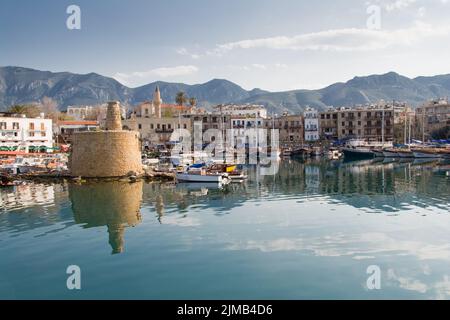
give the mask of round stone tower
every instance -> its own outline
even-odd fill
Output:
[[[119,102],[109,102],[108,105],[107,111],[106,126],[106,130],[111,131],[118,131],[122,130],[121,115],[121,111]]]
[[[100,178],[121,177],[129,175],[139,175],[143,173],[141,154],[141,150],[138,132],[122,130],[120,106],[119,102],[110,102],[107,109],[106,130],[98,131],[79,132],[73,134],[72,149],[69,164],[72,176],[76,177],[93,178]]]

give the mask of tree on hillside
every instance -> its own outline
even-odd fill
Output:
[[[191,107],[195,107],[197,104],[197,99],[195,97],[191,97],[189,100],[189,103]]]
[[[60,113],[57,102],[53,100],[54,99],[48,97],[44,97],[38,107],[41,113],[44,113],[45,117],[51,119],[55,122],[59,119]]]
[[[177,93],[176,96],[175,100],[178,105],[181,106],[182,106],[186,103],[188,99],[185,93],[181,91]]]

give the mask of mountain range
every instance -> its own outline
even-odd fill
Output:
[[[159,86],[164,102],[173,104],[177,92],[184,91],[188,97],[196,97],[199,106],[209,108],[214,105],[225,103],[252,103],[265,105],[270,112],[280,113],[286,111],[294,113],[302,112],[307,105],[317,108],[321,110],[329,106],[350,106],[358,104],[375,103],[382,99],[386,101],[401,101],[416,106],[430,99],[450,96],[450,74],[427,77],[419,77],[411,79],[393,72],[381,75],[373,75],[362,77],[356,77],[346,83],[336,83],[322,89],[314,90],[296,90],[281,92],[272,92],[256,89],[248,91],[234,83],[227,80],[215,79],[203,84],[189,85],[181,83],[171,83],[159,81],[135,88],[130,88],[123,85],[114,79],[94,73],[84,74],[76,74],[68,72],[57,72],[41,71],[28,68],[7,66],[9,67],[0,67],[0,110],[4,110],[13,104],[25,104],[39,101],[44,97],[49,97],[57,101],[60,109],[64,110],[71,105],[93,105],[113,100],[117,100],[126,105],[135,105],[143,101],[151,100],[155,87]]]

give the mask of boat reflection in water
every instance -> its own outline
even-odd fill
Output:
[[[122,182],[96,183],[79,185],[75,184],[69,185],[69,195],[76,224],[83,224],[83,228],[91,228],[103,226],[107,226],[109,235],[109,243],[112,248],[112,254],[122,253],[124,250],[124,236],[125,228],[130,227],[134,227],[141,223],[142,219],[140,209],[142,201],[143,187],[143,181],[134,183]]]

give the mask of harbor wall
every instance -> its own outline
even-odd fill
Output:
[[[143,173],[139,138],[137,132],[127,131],[100,131],[96,132],[81,132],[73,134],[72,152],[70,157],[69,164],[71,175],[75,177],[96,178],[121,177],[132,174],[139,175]]]

